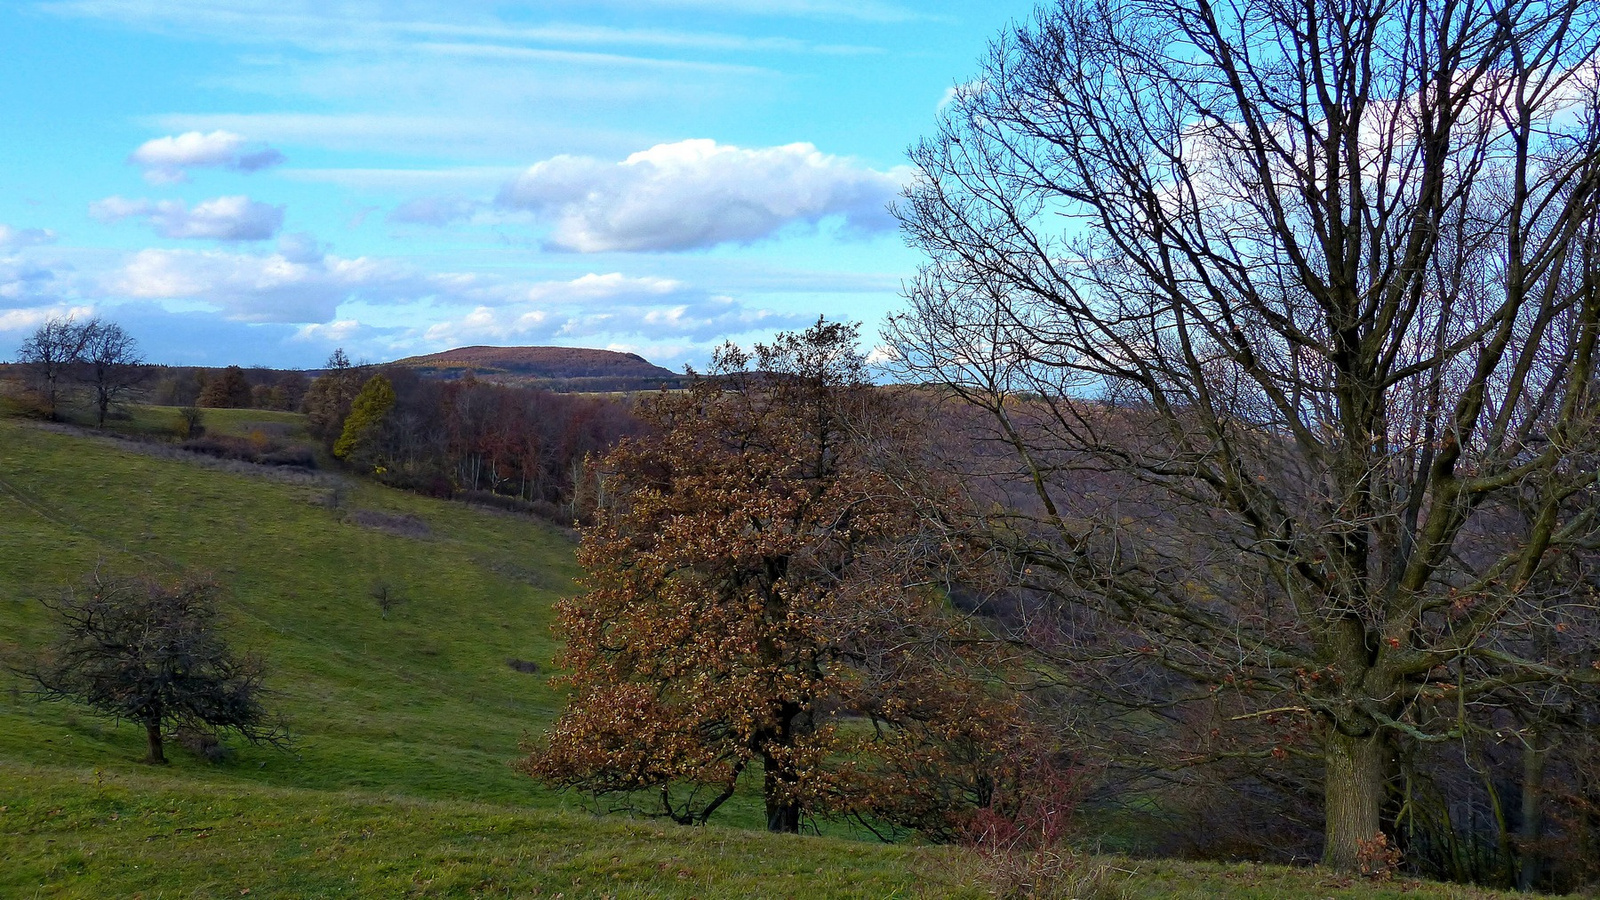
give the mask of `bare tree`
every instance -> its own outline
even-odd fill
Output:
[[[144,380],[143,360],[138,352],[135,340],[118,324],[95,318],[81,325],[84,334],[81,355],[84,378],[93,391],[98,425],[103,427],[111,407],[138,387]]]
[[[81,360],[88,335],[85,325],[77,323],[70,317],[53,317],[46,320],[24,342],[19,350],[18,361],[30,369],[37,383],[37,390],[45,412],[52,419],[56,418],[62,380],[68,376],[75,365]]]
[[[997,40],[979,77],[959,89],[936,134],[912,149],[919,172],[900,211],[907,238],[930,257],[894,326],[906,371],[988,411],[1009,469],[991,459],[992,495],[1008,501],[975,523],[1016,583],[1108,626],[1094,653],[1157,663],[1177,679],[1147,703],[1228,699],[1227,724],[1275,716],[1305,725],[1324,766],[1326,863],[1347,870],[1382,829],[1385,794],[1401,744],[1444,740],[1485,724],[1485,706],[1534,706],[1550,684],[1593,692],[1595,650],[1546,655],[1530,633],[1595,623],[1588,596],[1542,588],[1560,557],[1596,548],[1596,339],[1600,329],[1600,133],[1596,97],[1597,6],[1584,0],[1512,0],[1504,4],[1361,0],[1340,4],[1065,0]]]
[[[112,718],[132,720],[146,728],[149,763],[165,764],[162,727],[171,724],[194,729],[232,729],[251,741],[286,746],[282,728],[262,705],[262,664],[257,657],[236,657],[216,629],[216,585],[196,580],[168,586],[147,578],[109,578],[96,573],[82,589],[45,603],[58,617],[62,632],[54,645],[30,668],[20,672],[36,684],[42,699],[79,701]]]

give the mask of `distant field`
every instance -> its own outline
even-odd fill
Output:
[[[220,765],[202,761],[175,747],[166,769],[143,766],[143,734],[69,706],[34,704],[16,675],[0,673],[0,897],[385,897],[396,896],[833,897],[992,896],[974,856],[958,849],[878,846],[837,828],[834,837],[786,837],[761,834],[758,799],[740,796],[715,828],[687,829],[619,816],[596,818],[510,769],[522,737],[546,727],[562,700],[546,681],[555,646],[549,630],[552,601],[573,590],[572,544],[533,519],[414,496],[325,472],[273,470],[145,451],[135,444],[0,418],[0,656],[15,660],[48,638],[46,614],[38,602],[95,569],[210,574],[228,589],[229,634],[237,648],[263,653],[274,670],[269,681],[298,741],[291,756],[244,745]],[[1439,887],[1348,885],[1312,871],[1119,862],[1131,897],[1197,897],[1419,896],[1489,897],[1497,894]],[[207,410],[213,432],[241,435],[269,427],[291,441],[304,432],[298,415],[248,410]],[[145,406],[118,427],[152,433],[177,411]],[[379,578],[398,588],[405,601],[385,618],[369,592]],[[540,675],[515,671],[509,660],[536,662]]]

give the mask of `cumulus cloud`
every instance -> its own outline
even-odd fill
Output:
[[[497,201],[501,206],[531,211],[554,225],[549,240],[554,247],[582,252],[625,251],[677,251],[761,240],[792,224],[815,226],[824,219],[837,218],[853,231],[874,232],[894,227],[886,207],[898,192],[907,173],[877,171],[841,157],[823,154],[808,142],[751,150],[703,139],[653,146],[614,164],[586,157],[558,156],[532,166],[502,187]]]
[[[0,258],[0,308],[17,308],[52,300],[59,294],[58,286],[59,276],[53,267],[40,265],[16,258]]]
[[[250,241],[271,239],[283,225],[284,206],[261,203],[240,195],[220,197],[200,202],[190,209],[181,201],[131,200],[115,196],[90,204],[90,214],[102,222],[115,222],[130,218],[145,219],[161,236],[177,239],[206,239],[226,241]]]
[[[153,139],[141,145],[129,156],[129,162],[143,167],[146,180],[153,184],[171,184],[187,181],[189,168],[220,168],[247,173],[258,171],[285,162],[286,156],[270,146],[249,143],[240,135],[229,131],[217,130],[207,133],[195,131]]]
[[[52,243],[57,239],[56,233],[50,229],[28,228],[17,228],[0,222],[0,254],[9,254],[26,247]]]
[[[672,295],[684,292],[687,288],[682,282],[653,276],[631,277],[616,273],[598,274],[590,273],[576,279],[565,281],[540,282],[526,290],[526,299],[533,302],[582,303],[590,301],[613,301],[621,299],[642,299]]]
[[[217,251],[147,249],[136,254],[107,283],[109,292],[135,298],[159,300],[195,300],[219,307],[228,318],[249,322],[316,323],[331,321],[339,304],[353,298],[395,303],[425,299],[449,288],[444,276],[422,275],[394,262],[363,257],[347,258],[311,253],[294,253],[302,246],[263,256]]]
[[[936,107],[936,111],[942,113],[958,101],[969,102],[989,91],[989,83],[985,80],[979,79],[972,81],[957,84],[947,88]]]
[[[302,326],[296,330],[292,340],[303,342],[312,342],[337,345],[349,342],[362,332],[364,326],[356,319],[343,319],[325,323],[313,323]]]

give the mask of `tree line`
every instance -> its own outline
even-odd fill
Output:
[[[556,520],[570,523],[574,510],[592,503],[599,484],[586,476],[585,458],[602,453],[639,426],[627,400],[556,393],[538,388],[492,384],[469,377],[447,381],[424,378],[405,368],[356,366],[336,350],[323,374],[309,383],[302,402],[309,429],[338,459],[385,483],[438,496],[468,495],[527,507]]]
[[[354,364],[341,349],[333,352],[320,374],[247,369],[234,364],[221,369],[159,367],[144,364],[133,339],[120,325],[98,317],[81,322],[60,316],[43,322],[23,344],[17,358],[32,382],[39,409],[49,418],[60,419],[70,398],[82,390],[102,427],[118,406],[138,396],[161,405],[178,406],[186,412],[181,437],[201,442],[201,426],[204,408],[251,408],[304,412],[312,436],[357,471],[392,485],[444,497],[463,495],[538,511],[555,521],[570,522],[578,510],[592,505],[600,484],[585,477],[584,459],[603,452],[639,426],[628,399],[566,394],[534,387],[493,384],[468,377],[447,381],[422,377],[406,368]]]

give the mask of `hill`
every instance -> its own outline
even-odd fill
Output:
[[[395,360],[392,364],[438,378],[458,378],[469,371],[478,376],[514,376],[520,380],[552,381],[579,378],[625,378],[629,380],[671,381],[678,377],[672,370],[655,365],[638,354],[582,348],[457,348],[453,350]]]

